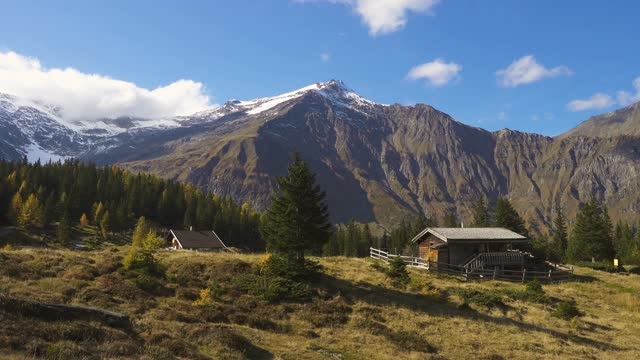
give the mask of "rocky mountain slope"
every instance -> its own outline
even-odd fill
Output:
[[[640,102],[629,105],[629,106],[606,114],[595,116],[580,124],[575,128],[559,136],[562,138],[579,135],[593,137],[612,137],[624,135],[640,136]]]
[[[320,184],[327,190],[329,206],[335,221],[360,220],[392,225],[425,212],[441,217],[447,212],[456,211],[461,219],[469,223],[471,205],[482,195],[494,201],[498,196],[508,196],[535,229],[547,229],[557,204],[563,204],[570,218],[581,203],[595,196],[605,200],[614,216],[634,221],[640,209],[640,141],[637,134],[624,128],[614,131],[607,137],[565,135],[557,138],[508,130],[492,132],[466,125],[427,105],[406,106],[378,104],[362,98],[339,81],[315,84],[284,95],[248,101],[231,101],[219,107],[187,117],[171,120],[171,126],[136,126],[106,135],[75,131],[82,136],[74,155],[103,164],[115,163],[135,171],[145,171],[169,178],[190,182],[202,188],[233,197],[261,208],[267,205],[274,185],[274,175],[284,174],[293,149],[298,149],[317,173]]]

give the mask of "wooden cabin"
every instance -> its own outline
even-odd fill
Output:
[[[187,250],[208,251],[222,251],[228,249],[217,234],[213,231],[170,230],[172,238],[171,243],[171,247],[175,250],[181,250],[183,249]]]
[[[524,269],[526,259],[525,253],[515,250],[516,246],[528,244],[528,238],[504,228],[427,228],[414,237],[412,242],[419,244],[419,250],[420,256],[430,263],[439,266],[451,265],[457,267],[464,267],[470,269]]]

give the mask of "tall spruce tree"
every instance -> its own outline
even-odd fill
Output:
[[[59,243],[64,244],[68,244],[71,238],[71,226],[68,214],[66,213],[62,215],[62,216],[59,222],[58,226],[56,230],[56,238]]]
[[[558,262],[562,262],[566,261],[566,253],[568,245],[568,233],[567,229],[566,220],[564,216],[560,207],[556,208],[556,215],[553,221],[553,234],[551,247],[550,252],[551,260]]]
[[[588,203],[583,205],[576,216],[576,219],[569,242],[567,253],[567,258],[571,261],[589,261],[593,259],[601,261],[606,260],[611,260],[614,255],[613,245],[611,242],[611,235],[610,222],[607,215],[603,212],[595,199],[593,199]]]
[[[43,212],[42,207],[35,193],[32,193],[27,199],[27,200],[22,207],[18,221],[19,225],[26,228],[39,228],[43,227]]]
[[[498,227],[502,227],[513,231],[524,236],[529,237],[529,233],[522,218],[514,208],[508,199],[504,198],[500,198],[496,203],[494,211],[494,225]]]
[[[613,240],[614,240],[614,246],[616,253],[616,258],[621,259],[625,263],[629,263],[633,262],[634,248],[634,238],[633,231],[631,227],[627,222],[620,221],[616,224],[615,228]]]
[[[316,183],[315,175],[310,169],[307,163],[301,159],[296,150],[293,154],[293,159],[289,166],[287,175],[276,179],[278,190],[272,194],[272,203],[265,213],[264,222],[261,227],[261,232],[266,240],[268,249],[277,254],[285,256],[290,261],[303,261],[305,252],[320,253],[322,247],[331,235],[331,227],[328,208],[325,202],[325,193]]]
[[[483,197],[481,197],[476,203],[473,210],[473,221],[470,227],[491,227],[491,220],[488,207]]]

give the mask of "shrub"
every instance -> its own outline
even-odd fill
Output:
[[[289,279],[294,281],[307,282],[313,281],[318,279],[322,271],[322,267],[318,262],[307,259],[298,260],[292,260],[285,257],[275,255],[271,255],[260,261],[259,270],[262,274]]]
[[[350,306],[344,302],[342,298],[338,297],[328,301],[316,300],[314,302],[304,305],[301,318],[309,322],[316,327],[334,327],[342,325],[349,321],[352,310]]]
[[[211,290],[208,288],[200,290],[199,298],[192,303],[193,306],[198,306],[198,307],[211,305],[213,302],[211,295]]]
[[[553,316],[562,319],[566,320],[570,320],[576,317],[582,316],[582,314],[578,308],[575,301],[563,301],[558,304],[556,308],[551,314]]]
[[[533,280],[526,283],[525,290],[508,291],[507,294],[511,299],[534,303],[545,304],[549,302],[549,300],[545,293],[543,288],[541,284],[537,278]]]
[[[373,261],[370,265],[370,267],[374,270],[384,273],[386,273],[386,269],[381,263],[377,261]]]
[[[437,350],[421,335],[414,331],[399,330],[397,331],[390,331],[385,334],[386,338],[400,348],[404,350],[415,351],[427,353],[433,353]]]
[[[311,288],[306,284],[294,281],[290,279],[277,276],[258,274],[243,274],[236,277],[233,281],[233,286],[240,291],[245,292],[251,295],[258,296],[270,302],[289,301],[300,301],[309,299],[312,294]]]
[[[475,304],[483,306],[489,308],[500,306],[504,306],[501,295],[497,291],[493,290],[483,290],[468,288],[460,288],[455,290],[455,294],[462,298],[465,304]]]
[[[410,279],[409,274],[406,269],[406,265],[401,257],[395,257],[391,262],[390,260],[389,267],[386,273],[388,277],[392,280],[392,284],[397,287],[405,286],[409,283]]]

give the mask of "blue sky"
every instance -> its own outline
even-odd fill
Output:
[[[74,81],[53,84],[51,69],[72,69],[85,76],[72,94],[97,94],[114,84],[92,85],[90,73],[134,84],[144,103],[159,102],[150,115],[181,111],[234,98],[248,99],[279,94],[319,81],[339,78],[364,97],[383,103],[427,103],[465,123],[491,130],[508,128],[554,135],[569,129],[592,115],[607,112],[640,98],[640,68],[640,49],[637,45],[640,3],[632,1],[594,1],[368,0],[246,1],[20,1],[5,1],[0,12],[0,57],[14,65],[0,65],[0,90],[39,94],[43,92],[67,94],[58,90]],[[193,80],[157,94],[148,92],[181,79]],[[39,63],[24,71],[22,61],[28,57]],[[35,71],[42,83],[25,78]],[[132,100],[125,108],[143,106]],[[168,105],[161,102],[173,96]],[[13,87],[1,88],[14,81]]]

